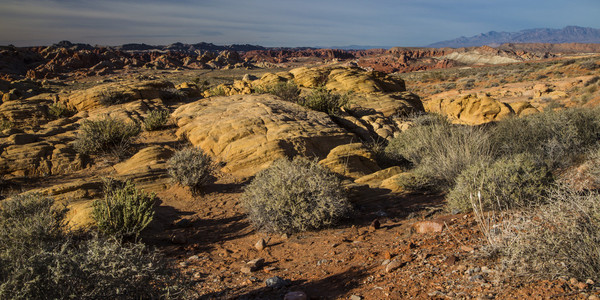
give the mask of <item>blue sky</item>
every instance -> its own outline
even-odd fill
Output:
[[[0,45],[13,44],[19,46],[45,45],[64,40],[93,44],[112,45],[127,43],[169,44],[174,42],[195,43],[203,41],[218,44],[254,44],[266,46],[334,46],[357,45],[390,46],[421,46],[440,41],[492,31],[516,31],[532,28],[562,28],[567,25],[600,28],[600,0],[518,0],[404,0],[304,0],[300,1],[270,0],[167,0],[163,1],[153,0],[0,0]]]

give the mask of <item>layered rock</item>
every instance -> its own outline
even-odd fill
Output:
[[[455,99],[438,99],[427,101],[424,105],[426,111],[441,114],[446,116],[455,123],[474,125],[478,125],[500,120],[507,117],[515,115],[515,111],[507,104],[488,97],[480,97],[476,95],[468,95]]]
[[[283,101],[272,95],[241,95],[237,96],[215,98],[211,100],[202,100],[181,106],[172,114],[179,127],[177,135],[181,137],[187,137],[194,146],[198,146],[224,163],[223,171],[240,176],[250,176],[267,167],[275,160],[282,157],[292,157],[298,155],[325,158],[333,148],[356,141],[356,137],[336,125],[326,114],[309,110],[296,104]]]

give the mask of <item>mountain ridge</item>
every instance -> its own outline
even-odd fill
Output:
[[[516,32],[506,32],[490,31],[486,33],[481,33],[477,35],[469,37],[462,36],[458,38],[450,40],[442,41],[431,44],[425,47],[441,48],[448,47],[454,48],[487,46],[497,46],[508,43],[550,43],[554,44],[565,43],[600,43],[600,29],[590,28],[592,27],[567,26],[561,29],[542,28],[526,29]]]

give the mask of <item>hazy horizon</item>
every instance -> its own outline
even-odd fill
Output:
[[[177,42],[192,44],[202,42],[214,43],[218,45],[249,44],[270,47],[323,47],[356,45],[389,47],[394,46],[418,47],[441,41],[493,31],[513,32],[533,28],[562,28],[569,25],[600,28],[600,4],[595,0],[551,1],[487,1],[465,0],[449,2],[441,0],[379,1],[287,1],[262,0],[253,2],[236,0],[178,0],[167,2],[152,0],[97,1],[85,0],[4,0],[0,5],[0,45],[33,46],[48,45],[64,40],[95,45],[119,45],[129,43],[142,43],[154,45],[165,45]]]

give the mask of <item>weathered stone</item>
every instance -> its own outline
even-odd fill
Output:
[[[444,227],[444,223],[439,221],[429,220],[425,221],[420,221],[414,224],[413,227],[417,233],[435,233],[442,232]]]

